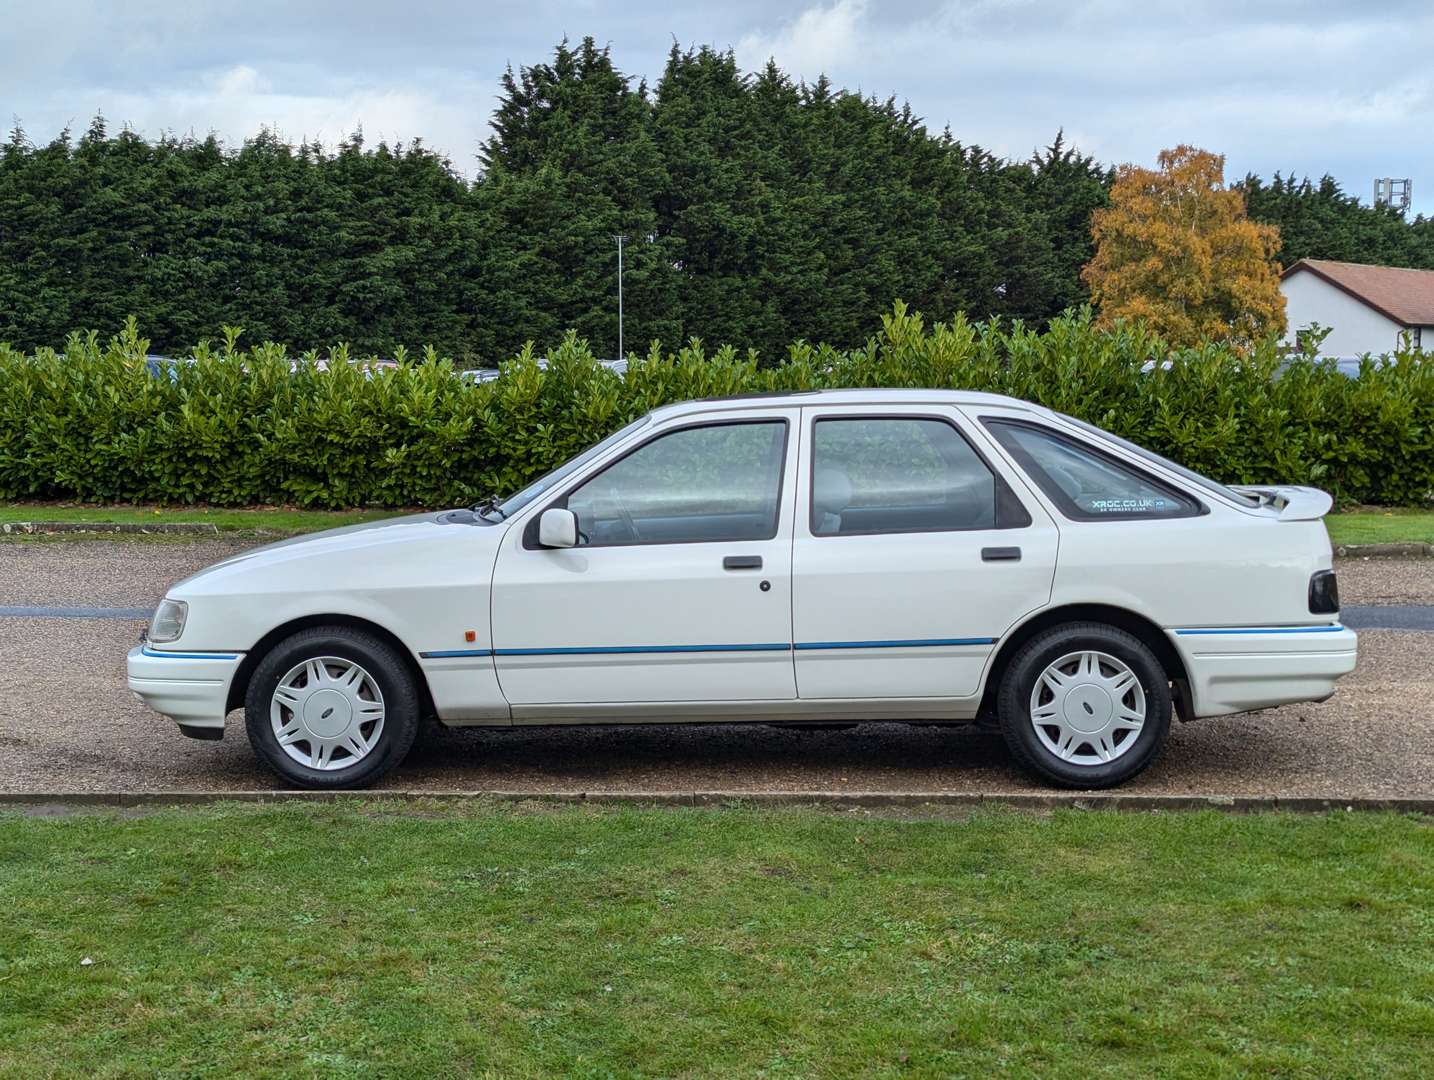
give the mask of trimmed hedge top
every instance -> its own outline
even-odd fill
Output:
[[[931,326],[898,303],[866,346],[849,352],[798,342],[781,366],[769,368],[727,346],[710,353],[696,339],[674,354],[654,345],[620,376],[598,364],[586,343],[570,333],[540,367],[531,345],[504,366],[501,378],[475,385],[455,377],[451,363],[429,350],[416,360],[399,350],[396,367],[367,368],[336,347],[325,367],[312,352],[294,360],[275,343],[240,350],[231,331],[222,346],[200,345],[191,362],[155,376],[134,325],[103,346],[95,334],[71,336],[62,352],[45,349],[27,355],[0,344],[0,498],[228,504],[287,503],[316,507],[441,507],[516,489],[637,416],[667,402],[731,394],[850,387],[960,388],[1010,394],[1077,416],[1224,481],[1300,483],[1323,487],[1341,501],[1420,506],[1434,493],[1434,368],[1418,351],[1365,360],[1357,379],[1305,354],[1286,359],[1273,339],[1245,352],[1217,343],[1175,352],[1138,325],[1096,330],[1087,310],[1053,320],[1048,330],[957,319]]]

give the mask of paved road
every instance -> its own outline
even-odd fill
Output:
[[[1341,618],[1345,625],[1357,630],[1370,629],[1382,629],[1434,631],[1434,605],[1359,605],[1344,607],[1341,612]]]
[[[89,540],[57,542],[0,541],[0,617],[0,667],[0,791],[116,791],[270,789],[276,782],[255,764],[237,714],[219,744],[190,741],[133,699],[124,686],[123,656],[168,583],[239,549],[225,541],[173,544]],[[903,724],[863,724],[849,730],[804,732],[758,725],[438,730],[431,732],[385,786],[434,790],[819,790],[1038,791],[1014,768],[1002,742],[994,736]],[[1330,702],[1176,726],[1164,756],[1126,790],[1149,794],[1278,794],[1344,797],[1434,796],[1434,632],[1372,629],[1362,633],[1361,665]],[[1434,561],[1339,566],[1350,625],[1385,625],[1406,615],[1371,609],[1397,602],[1434,610]]]
[[[52,618],[146,620],[152,612],[153,608],[31,605],[16,605],[12,606],[0,606],[0,618]]]

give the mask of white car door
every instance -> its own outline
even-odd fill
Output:
[[[793,700],[796,694],[791,649],[791,547],[799,409],[756,408],[714,418],[680,417],[654,429],[633,449],[582,474],[561,492],[543,500],[505,536],[495,567],[491,611],[494,654],[500,686],[518,721],[538,719],[544,710],[524,710],[522,706],[592,705]],[[537,518],[550,506],[566,506],[578,515],[579,546],[549,550],[537,545]]]
[[[803,699],[964,697],[976,693],[984,666],[1008,627],[1049,601],[1059,540],[1056,526],[1019,474],[976,447],[990,444],[970,434],[969,423],[953,406],[891,406],[803,407],[802,460],[794,541],[794,654],[799,696]]]

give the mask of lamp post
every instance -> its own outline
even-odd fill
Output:
[[[617,242],[618,258],[618,314],[619,318],[618,337],[618,361],[624,358],[623,345],[623,289],[622,285],[623,263],[623,244],[625,240],[625,235],[617,234],[612,237]]]

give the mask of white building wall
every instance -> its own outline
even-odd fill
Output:
[[[1302,269],[1281,280],[1281,289],[1285,297],[1288,328],[1286,341],[1293,346],[1297,332],[1316,324],[1332,330],[1320,348],[1322,355],[1352,357],[1367,353],[1380,354],[1394,351],[1398,346],[1403,327],[1308,270]],[[1423,346],[1427,351],[1431,347],[1430,332],[1425,331]]]

